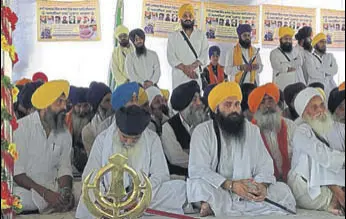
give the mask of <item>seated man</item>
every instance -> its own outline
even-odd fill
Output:
[[[283,117],[284,117],[293,121],[295,121],[299,116],[296,111],[294,105],[294,100],[298,93],[307,87],[306,86],[304,83],[303,83],[299,82],[297,83],[286,86],[286,87],[284,90],[284,97],[287,107],[283,112]]]
[[[179,112],[163,125],[162,136],[161,138],[164,151],[168,161],[168,166],[171,175],[183,176],[187,177],[188,173],[187,169],[188,167],[189,158],[190,140],[193,129],[199,124],[205,121],[207,117],[206,115],[205,108],[200,97],[200,88],[196,81],[190,81],[179,86],[173,90],[171,100],[172,109]]]
[[[74,171],[74,176],[78,176],[82,173],[88,159],[86,151],[82,141],[82,131],[85,126],[90,122],[93,115],[91,105],[87,102],[86,95],[87,97],[88,88],[84,88],[80,87],[78,88],[71,86],[70,89],[69,99],[72,105],[72,109],[67,113],[66,118],[66,125],[72,136],[73,154],[73,165],[77,170]]]
[[[292,166],[288,176],[288,184],[291,188],[299,207],[314,210],[320,210],[327,211],[340,216],[342,213],[341,209],[345,207],[345,194],[344,190],[345,182],[345,127],[338,124],[333,121],[325,105],[322,94],[314,88],[306,88],[298,94],[295,100],[295,105],[297,112],[301,117],[303,122],[296,130],[293,137],[293,147]]]
[[[17,146],[19,157],[14,166],[14,194],[21,198],[24,211],[33,211],[38,210],[41,212],[50,210],[60,212],[68,211],[72,209],[74,205],[74,198],[72,192],[72,175],[71,158],[72,139],[70,134],[64,126],[64,119],[66,107],[66,100],[69,94],[69,82],[61,80],[47,82],[35,91],[32,97],[32,105],[39,110],[18,121],[19,127],[14,133],[14,142]]]
[[[151,86],[145,90],[147,94],[149,102],[149,111],[151,115],[151,121],[149,124],[149,128],[153,131],[157,133],[160,138],[162,134],[162,126],[169,118],[163,113],[165,112],[169,112],[168,107],[164,98],[161,91],[155,86]]]
[[[91,105],[93,109],[94,114],[95,114],[90,123],[85,126],[82,131],[82,136],[83,144],[87,153],[89,153],[95,139],[97,135],[97,129],[98,125],[102,123],[106,119],[110,116],[114,114],[113,110],[112,110],[110,101],[111,99],[111,91],[109,87],[103,83],[92,82],[89,87],[87,95],[87,100]]]
[[[116,123],[114,123],[105,131],[100,134],[95,141],[87,164],[83,174],[83,180],[93,170],[98,170],[107,164],[109,157],[117,153],[124,155],[128,158],[128,165],[138,171],[143,171],[149,178],[152,185],[152,200],[150,204],[150,208],[175,213],[183,214],[183,206],[186,202],[186,185],[184,181],[169,181],[169,174],[161,143],[157,134],[146,128],[150,121],[150,114],[138,106],[131,106],[127,107],[123,107],[116,112]],[[93,218],[88,211],[81,198],[76,213],[76,218]],[[108,177],[104,177],[102,181],[101,191],[108,191],[111,182]],[[126,188],[131,186],[127,177],[124,181]]]
[[[345,124],[345,88],[334,88],[331,92],[329,97],[328,104],[328,108],[333,117],[333,119],[337,122],[339,122]]]
[[[189,178],[187,184],[187,189],[188,199],[191,203],[202,202],[200,213],[202,217],[212,215],[219,216],[264,215],[274,213],[281,214],[285,214],[285,211],[264,201],[266,197],[275,202],[295,212],[295,200],[287,185],[280,182],[276,183],[274,173],[273,162],[263,143],[258,127],[247,121],[242,114],[240,106],[242,99],[242,94],[239,85],[235,82],[225,82],[216,86],[211,92],[208,99],[210,108],[216,113],[215,119],[204,123],[198,126],[193,133],[191,140],[191,146],[189,166]]]
[[[269,83],[255,89],[249,96],[248,103],[250,107],[250,111],[254,114],[253,124],[257,125],[260,129],[263,142],[272,158],[274,162],[274,174],[277,181],[287,182],[287,175],[290,169],[291,164],[292,150],[291,144],[296,125],[290,120],[286,119],[281,116],[281,111],[278,105],[280,93],[278,88],[274,83]]]

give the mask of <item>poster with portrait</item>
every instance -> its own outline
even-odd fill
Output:
[[[241,24],[248,24],[252,26],[252,43],[259,43],[259,30],[260,8],[259,6],[240,6],[224,4],[210,3],[205,3],[204,6],[204,22],[203,20],[204,27],[208,40],[213,41],[238,42],[237,27]]]
[[[98,0],[88,0],[72,2],[57,1],[37,0],[37,35],[38,41],[99,41],[101,38],[101,31],[99,11],[99,4]]]
[[[157,37],[168,37],[168,34],[177,30],[181,28],[180,22],[178,16],[178,11],[181,6],[188,3],[192,4],[195,10],[195,27],[199,28],[198,27],[200,19],[201,13],[200,9],[202,4],[199,2],[191,2],[187,0],[143,0],[142,27],[147,35]]]
[[[312,27],[314,33],[316,33],[316,9],[310,8],[293,7],[276,5],[263,5],[262,10],[262,27],[261,40],[263,45],[275,45],[275,46],[279,45],[279,38],[278,34],[279,32],[279,28],[283,26],[287,26],[293,28],[297,32],[300,28],[304,26],[308,26]]]
[[[345,11],[323,9],[322,9],[321,8],[320,16],[321,20],[320,21],[320,32],[322,32],[326,34],[328,47],[337,48],[344,48],[345,46]]]

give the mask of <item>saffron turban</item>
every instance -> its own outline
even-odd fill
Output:
[[[190,4],[185,4],[181,6],[178,12],[178,15],[179,19],[183,19],[182,18],[186,12],[187,12],[191,13],[193,18],[195,17],[195,14],[193,6]]]
[[[253,113],[256,113],[265,95],[267,95],[271,97],[275,100],[276,103],[279,103],[280,99],[280,91],[278,87],[273,83],[268,83],[253,90],[249,96],[248,101],[249,110]]]
[[[315,47],[316,43],[317,44],[322,40],[326,40],[327,38],[325,34],[324,33],[320,33],[316,35],[313,39],[311,45],[312,43],[312,47]]]
[[[322,94],[315,88],[307,87],[307,88],[303,90],[299,93],[295,99],[294,104],[295,109],[299,116],[302,117],[306,108],[310,101],[310,100],[316,96],[318,96],[323,100],[324,98]]]
[[[170,100],[169,99],[170,94],[169,90],[163,89],[161,89],[161,92],[166,101]]]
[[[113,109],[116,110],[120,109],[120,108],[125,106],[126,104],[132,100],[134,94],[137,98],[138,97],[139,91],[139,87],[138,83],[134,82],[130,82],[132,83],[126,83],[121,85],[116,88],[112,94],[111,104]]]
[[[200,88],[197,82],[193,80],[192,80],[188,82],[180,85],[173,90],[171,98],[171,105],[174,111],[181,111],[188,107],[189,105],[192,101],[196,93],[200,93]]]
[[[63,93],[67,99],[69,95],[69,91],[70,87],[69,82],[65,80],[54,80],[44,83],[41,87],[37,88],[32,97],[31,102],[32,100],[32,105],[37,109],[44,109],[48,107],[54,103]]]
[[[126,27],[122,25],[120,25],[116,28],[115,32],[114,37],[118,39],[121,34],[127,34],[128,36],[129,32],[129,29]]]
[[[343,82],[343,83],[339,85],[339,91],[344,90],[345,90],[345,82]]]
[[[98,107],[103,98],[109,93],[111,93],[111,89],[105,84],[100,82],[96,82],[94,81],[89,85],[89,89],[87,95],[87,102],[89,102],[92,106],[95,112],[95,109],[96,111]]]
[[[42,80],[44,82],[48,82],[48,77],[42,72],[39,72],[35,73],[32,77],[32,81]]]
[[[145,110],[138,106],[134,105],[132,106],[126,107],[122,107],[118,110],[116,112],[116,124],[119,129],[124,135],[131,136],[137,136],[141,135],[148,125],[151,119],[151,117],[149,113]]]
[[[250,25],[248,24],[240,24],[237,29],[237,32],[239,37],[244,33],[248,32],[251,33],[252,31],[252,29]]]
[[[160,96],[163,97],[162,93],[161,93],[160,89],[156,88],[158,87],[152,86],[150,87],[145,90],[147,94],[149,103],[149,107],[151,105],[153,100],[154,100],[156,96]]]
[[[219,47],[217,46],[212,46],[211,48],[210,46],[209,53],[209,58],[211,58],[211,56],[215,55],[216,56],[220,56],[221,55],[221,51]]]
[[[139,87],[138,96],[138,104],[141,106],[148,102],[148,96],[144,89],[141,87]]]
[[[21,79],[17,81],[16,81],[15,85],[24,85],[30,82],[32,82],[32,80],[25,78],[23,78]]]
[[[279,37],[280,39],[286,36],[293,37],[295,33],[295,32],[292,28],[288,27],[280,27],[279,30]]]
[[[208,99],[209,108],[215,113],[218,106],[218,105],[230,97],[236,97],[241,103],[242,99],[242,94],[241,89],[238,83],[234,82],[222,82],[213,88],[210,93]]]
[[[339,88],[334,88],[330,93],[329,99],[328,102],[328,108],[331,113],[334,114],[334,113],[337,108],[345,99],[345,90],[339,90]]]

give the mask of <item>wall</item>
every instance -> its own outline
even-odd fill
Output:
[[[63,78],[67,79],[73,84],[79,86],[87,86],[93,80],[106,82],[113,43],[113,38],[114,17],[116,0],[99,0],[101,7],[102,41],[98,42],[82,42],[38,43],[36,39],[36,33],[35,0],[20,0],[14,7],[20,18],[20,23],[16,32],[15,41],[21,60],[15,67],[15,71],[14,80],[18,79],[23,76],[30,76],[37,71],[42,71],[47,73],[50,79]],[[249,4],[253,5],[264,4],[272,4],[292,6],[336,9],[341,10],[345,10],[345,0],[331,0],[327,1],[317,0],[261,0],[220,0],[219,2],[224,2],[234,4]],[[171,89],[171,69],[166,58],[166,52],[167,39],[161,38],[154,38],[148,37],[146,44],[147,47],[157,52],[160,58],[162,75],[159,85],[163,88]],[[142,0],[125,0],[125,12],[124,24],[131,29],[141,27],[142,5]],[[272,75],[272,70],[270,66],[269,55],[272,48],[265,48],[260,45],[255,45],[261,48],[261,56],[264,63],[265,67],[260,79],[262,83],[271,81]],[[345,64],[344,60],[345,54],[345,49],[329,49],[335,56],[339,65],[339,73],[335,78],[336,82],[339,83],[345,80]],[[224,63],[224,58],[227,51],[232,45],[226,43],[218,45],[222,47],[221,63]]]

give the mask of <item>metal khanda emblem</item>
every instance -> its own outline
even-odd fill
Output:
[[[127,165],[127,158],[120,154],[114,154],[109,159],[109,163],[98,171],[95,176],[93,183],[89,182],[94,172],[93,170],[86,178],[83,183],[82,192],[82,198],[85,205],[91,214],[98,218],[121,219],[132,219],[140,217],[149,206],[152,198],[152,187],[148,177],[142,172],[143,182],[140,181],[140,178],[136,171]],[[100,184],[103,177],[110,172],[111,174],[111,180],[110,187],[104,196],[100,190],[101,185]],[[123,180],[124,172],[128,172],[132,179],[133,190],[128,194],[125,189]],[[95,197],[95,203],[90,199],[89,192],[91,190]]]

